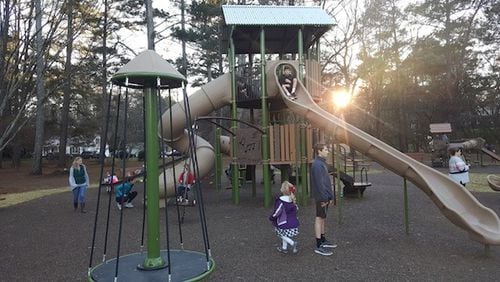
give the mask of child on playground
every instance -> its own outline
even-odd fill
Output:
[[[299,234],[299,221],[297,215],[298,208],[296,203],[295,188],[290,182],[284,181],[281,186],[280,190],[283,195],[278,198],[275,201],[273,212],[269,219],[272,223],[278,236],[282,241],[282,245],[277,247],[277,250],[281,253],[288,253],[288,245],[291,247],[294,254],[298,252],[297,245],[297,241],[291,239]]]
[[[185,163],[183,171],[180,175],[178,179],[179,186],[178,187],[178,196],[177,201],[180,203],[184,204],[189,203],[188,197],[188,193],[191,189],[192,184],[196,183],[195,182],[195,178],[194,176],[191,172],[189,163]]]
[[[117,184],[115,183],[119,182],[118,178],[115,173],[112,176],[110,172],[107,172],[107,175],[104,180],[104,184],[106,184],[106,191],[109,193],[111,193],[113,185],[113,184]]]
[[[140,181],[136,176],[136,172],[132,171],[128,171],[125,178],[122,183],[116,186],[115,195],[115,201],[116,199],[118,209],[121,210],[123,205],[127,208],[133,208],[132,200],[137,196],[137,191],[131,191],[133,188],[135,183]]]
[[[280,78],[280,83],[287,97],[288,97],[293,100],[297,99],[295,94],[297,83],[297,79],[294,75],[290,65],[289,67],[288,65],[284,67],[282,76]]]

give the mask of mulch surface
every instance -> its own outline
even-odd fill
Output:
[[[389,171],[369,176],[373,186],[367,189],[362,199],[346,198],[342,207],[342,223],[337,222],[337,208],[331,208],[327,222],[327,237],[338,244],[333,256],[323,257],[313,252],[315,242],[313,233],[314,209],[312,204],[299,209],[300,223],[299,254],[280,254],[275,250],[280,241],[274,233],[268,219],[270,208],[264,208],[261,184],[257,185],[257,197],[251,197],[251,184],[246,184],[241,190],[241,202],[238,206],[232,203],[231,190],[215,191],[208,179],[204,180],[203,191],[210,247],[217,267],[208,281],[323,281],[327,280],[356,281],[406,280],[425,281],[497,281],[500,276],[500,248],[492,245],[486,253],[483,245],[469,239],[465,232],[448,221],[426,195],[413,185],[409,185],[409,211],[410,227],[409,236],[404,232],[403,179]],[[87,275],[97,201],[98,189],[88,190],[87,206],[89,213],[73,212],[70,192],[43,197],[29,202],[0,209],[1,232],[0,273],[2,281],[87,281]],[[204,252],[198,208],[186,208],[185,222],[178,227],[176,206],[168,206],[170,246],[174,249],[179,249],[181,234],[185,249]],[[120,256],[140,251],[143,219],[142,188],[138,185],[139,196],[134,203],[136,208],[124,209]],[[92,266],[96,265],[102,260],[105,242],[104,237],[109,195],[102,190],[95,247]],[[108,241],[106,247],[106,259],[116,258],[120,214],[111,198]],[[480,202],[500,215],[500,193],[475,193]],[[162,249],[166,248],[165,232],[165,212],[162,208],[160,223]],[[277,194],[280,186],[276,183],[272,190]],[[500,167],[494,167],[492,172],[499,173]]]

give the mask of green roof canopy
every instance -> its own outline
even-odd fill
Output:
[[[259,38],[261,27],[265,29],[266,49],[266,53],[298,53],[298,30],[302,27],[304,42],[304,50],[313,45],[320,37],[334,25],[333,18],[319,7],[291,6],[246,5],[222,5],[223,14],[226,26],[223,40],[226,45],[231,35],[235,44],[235,51],[239,54],[256,53],[260,52]],[[230,33],[230,26],[235,27],[232,36]]]
[[[145,88],[150,87],[154,88],[158,87],[164,89],[178,88],[182,86],[182,82],[187,79],[180,73],[168,62],[161,57],[153,50],[148,50],[143,52],[142,52],[135,58],[122,67],[112,78],[112,82],[118,85],[134,88]],[[128,79],[128,85],[125,85],[127,77]],[[160,85],[158,85],[158,77],[160,80]]]

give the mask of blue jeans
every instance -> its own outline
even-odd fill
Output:
[[[178,196],[182,196],[184,199],[188,199],[188,193],[190,190],[191,189],[187,186],[182,185],[178,186]]]
[[[82,185],[84,186],[79,186],[77,187],[72,190],[73,196],[73,203],[85,203],[85,194],[87,187],[86,185]]]

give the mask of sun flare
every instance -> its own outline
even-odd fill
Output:
[[[343,108],[347,106],[351,101],[351,95],[345,91],[334,91],[332,97],[332,101],[337,108]]]

